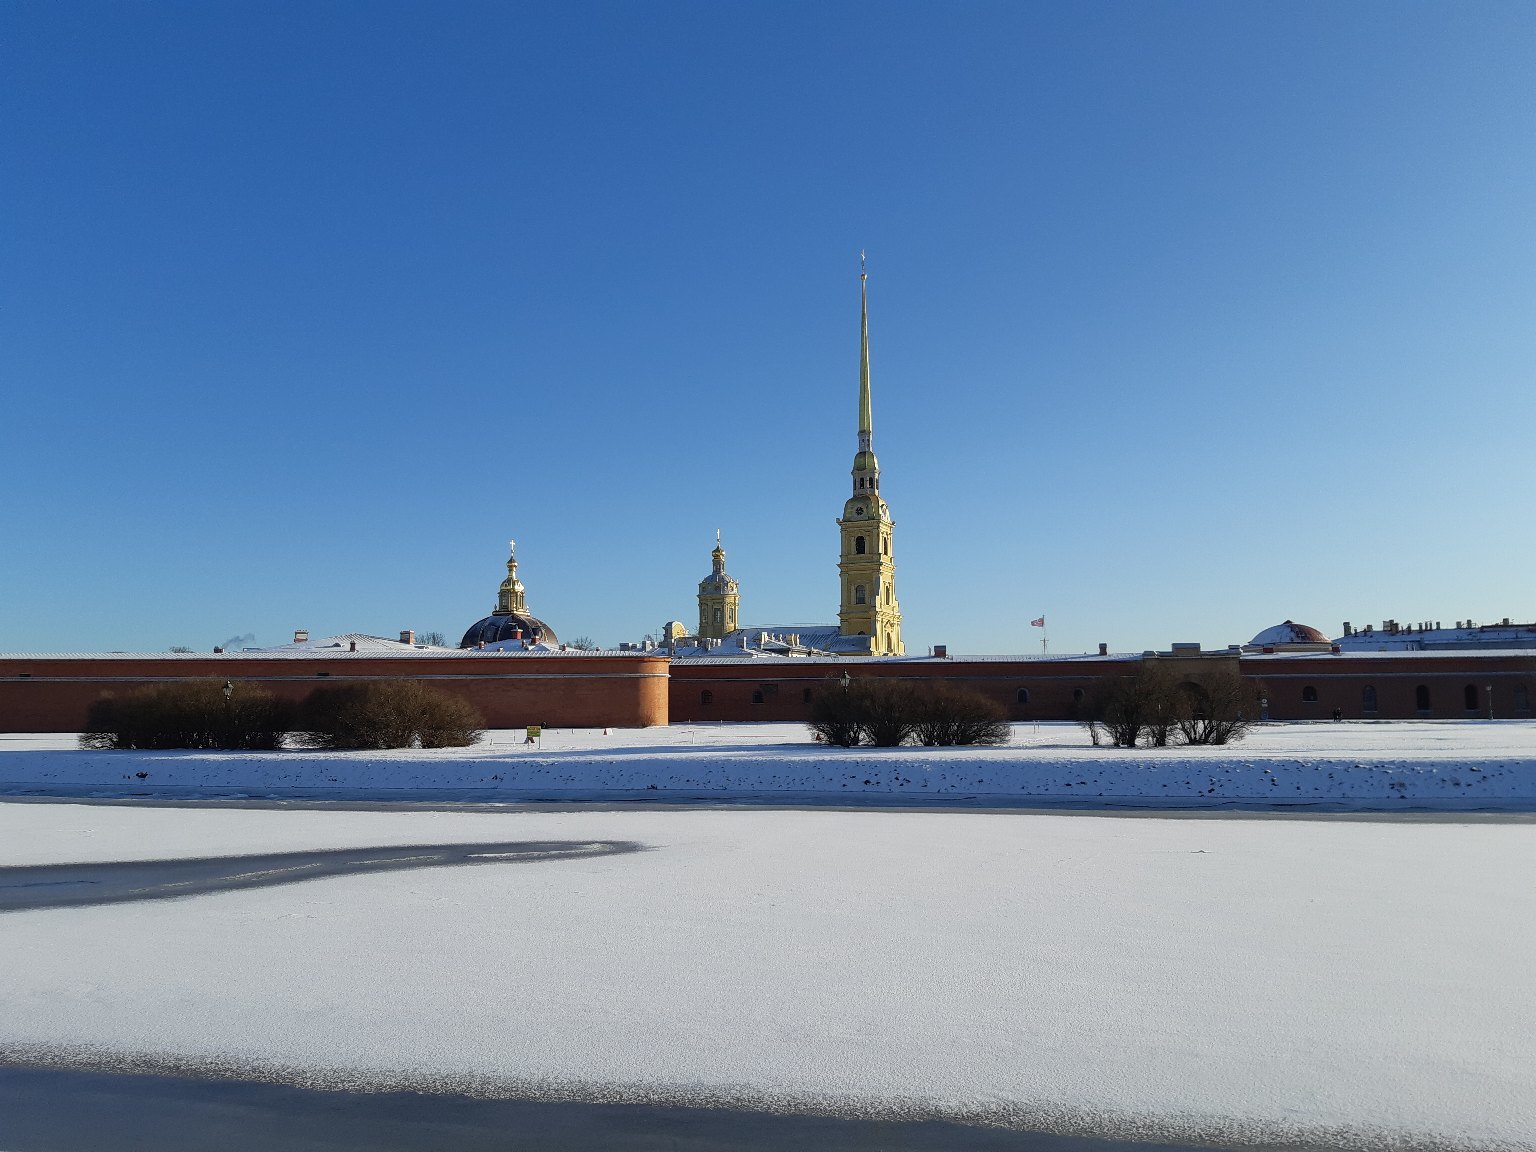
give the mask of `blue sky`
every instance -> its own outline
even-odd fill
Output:
[[[458,633],[492,607],[509,537],[516,537],[531,606],[561,633],[615,644],[692,615],[718,527],[750,622],[835,620],[837,528],[855,443],[859,249],[868,249],[876,445],[896,526],[897,587],[909,651],[1038,651],[1030,618],[1045,612],[1053,651],[1234,643],[1287,616],[1337,634],[1341,621],[1535,618],[1531,443],[1536,331],[1536,8],[1524,3],[576,4],[200,3],[9,3],[0,8],[0,422],[9,495],[0,505],[0,651],[205,648],[239,635],[280,643],[294,630]]]

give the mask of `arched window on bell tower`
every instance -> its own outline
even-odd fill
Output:
[[[866,538],[862,535],[855,537],[855,553],[862,555],[866,553]]]

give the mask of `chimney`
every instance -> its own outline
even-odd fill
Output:
[[[410,645],[415,645],[415,637],[414,630],[402,630],[399,634],[399,643]]]
[[[512,632],[512,639],[521,640],[523,636],[522,629],[514,629]]]
[[[947,644],[934,645],[933,654],[937,658],[947,659]]]
[[[349,642],[349,651],[355,653],[357,650],[357,645],[355,640]]]
[[[307,629],[296,629],[294,633],[293,642],[296,644],[303,643],[307,643],[309,639],[309,633]]]
[[[223,647],[216,646],[213,650],[213,654],[223,654],[224,650]]]
[[[1352,627],[1350,621],[1345,621],[1343,624],[1343,632],[1344,636],[1348,637],[1353,635]]]
[[[1108,652],[1108,648],[1107,643],[1102,642],[1098,644],[1098,654],[1101,656],[1107,656]]]

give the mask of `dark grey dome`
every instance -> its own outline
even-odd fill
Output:
[[[544,643],[557,646],[558,640],[552,629],[542,621],[535,617],[513,613],[505,615],[491,615],[470,626],[461,641],[460,648],[477,648],[481,643],[488,644],[514,639],[514,632],[521,632],[521,639],[526,643]]]

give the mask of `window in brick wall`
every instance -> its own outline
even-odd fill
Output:
[[[703,705],[712,705],[714,697],[712,690],[703,690],[700,694],[700,703]]]
[[[1480,706],[1479,697],[1479,690],[1475,684],[1467,684],[1464,689],[1464,698],[1465,708],[1469,711],[1478,711]]]
[[[1362,690],[1362,712],[1372,715],[1378,711],[1377,693],[1375,687],[1367,685]]]
[[[1427,685],[1418,685],[1415,691],[1415,705],[1417,710],[1421,712],[1426,712],[1430,710],[1430,692]]]
[[[765,701],[764,693],[761,689],[752,691],[752,704],[763,704]]]
[[[1523,714],[1530,712],[1530,697],[1527,685],[1521,683],[1514,686],[1513,693],[1513,705],[1516,712]]]
[[[1302,688],[1302,701],[1310,703],[1318,701],[1318,694],[1315,687],[1309,685]]]
[[[1027,688],[1018,688],[1016,691],[1016,703],[1021,704],[1028,704],[1030,699],[1030,695]]]

